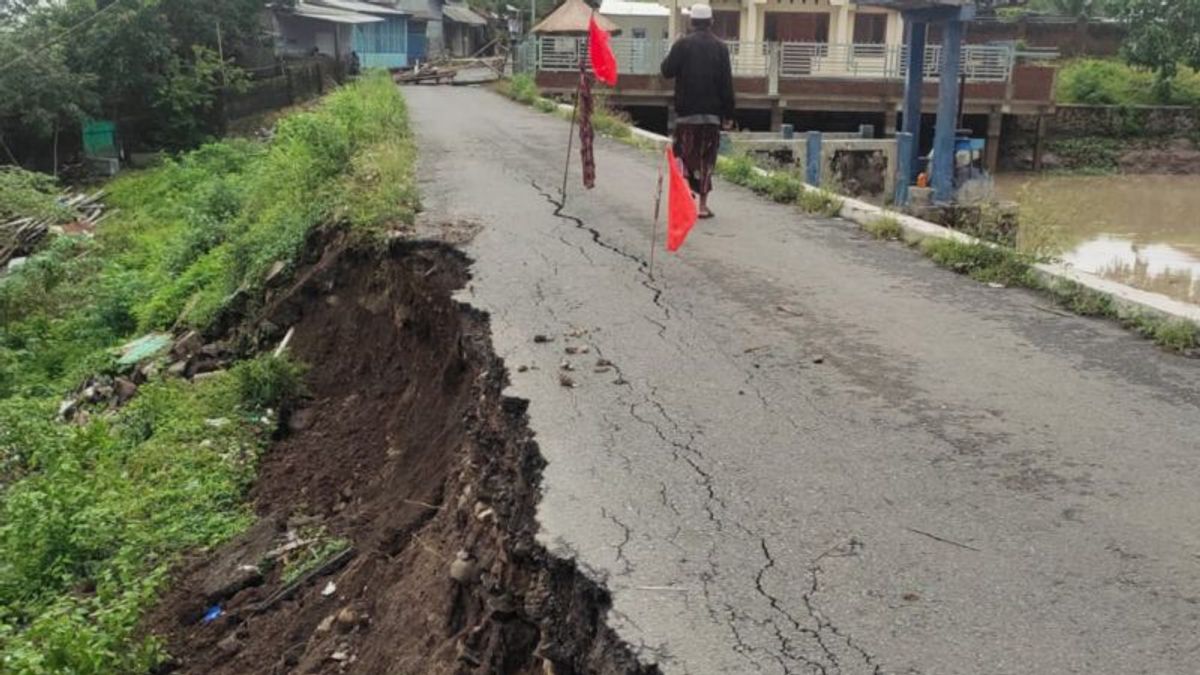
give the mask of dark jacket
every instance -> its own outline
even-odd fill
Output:
[[[735,97],[733,87],[730,57],[728,47],[709,30],[697,30],[675,42],[661,66],[661,73],[664,78],[675,80],[675,111],[678,116],[701,114],[717,115],[724,120],[733,119],[735,110]]]

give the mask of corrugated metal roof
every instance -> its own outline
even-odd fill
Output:
[[[291,11],[294,15],[315,20],[343,24],[364,24],[385,21],[380,17],[356,13],[334,8],[297,1]]]
[[[482,26],[487,24],[487,20],[467,7],[462,5],[457,5],[447,4],[443,6],[443,17],[452,21],[465,24]]]
[[[313,3],[324,6],[356,13],[370,15],[404,15],[408,13],[395,7],[389,7],[373,3],[363,2],[356,0],[312,0]]]
[[[399,8],[409,13],[412,19],[428,21],[435,19],[435,15],[430,8],[428,0],[396,0],[395,5]]]
[[[667,8],[654,2],[640,2],[625,0],[603,0],[599,10],[602,15],[617,16],[654,16],[669,17],[671,11]]]

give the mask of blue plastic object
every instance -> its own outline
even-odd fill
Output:
[[[223,615],[223,610],[219,604],[211,607],[207,610],[202,619],[202,623],[207,624],[214,621]]]

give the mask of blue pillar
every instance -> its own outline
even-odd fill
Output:
[[[904,181],[909,184],[915,183],[919,160],[921,125],[921,116],[924,78],[927,24],[910,16],[904,16],[909,28],[907,39],[907,79],[903,112],[903,132],[911,135],[912,141],[908,165],[909,169]]]
[[[822,133],[819,131],[808,131],[806,138],[806,150],[805,181],[810,185],[816,187],[820,187],[821,183],[821,177]]]
[[[914,136],[907,132],[899,132],[897,136],[897,161],[895,185],[894,202],[897,207],[905,207],[909,202],[909,190],[911,182],[909,178],[912,173],[914,152],[913,151]]]
[[[934,144],[934,165],[932,171],[932,179],[935,201],[948,202],[954,198],[954,172],[958,106],[961,86],[959,81],[963,27],[962,21],[956,19],[946,22],[944,31],[937,117]]]

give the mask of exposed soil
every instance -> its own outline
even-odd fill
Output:
[[[491,349],[487,318],[450,298],[467,280],[467,260],[445,245],[396,243],[388,253],[333,246],[269,304],[261,321],[273,335],[294,325],[291,353],[309,365],[309,399],[290,415],[289,430],[263,458],[253,496],[260,521],[250,532],[186,567],[150,619],[149,629],[165,636],[174,673],[648,673],[604,624],[609,598],[569,563],[549,556],[535,541],[538,486],[543,461],[525,423],[525,403],[500,396],[507,373]],[[283,583],[283,565],[265,566],[291,534],[321,527],[352,544],[348,553],[329,552],[313,572],[291,586]],[[208,623],[201,616],[217,603],[224,614]]]

